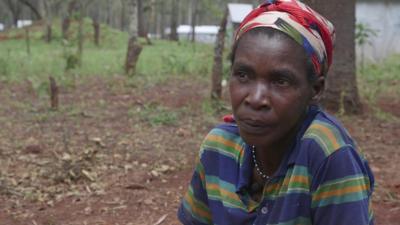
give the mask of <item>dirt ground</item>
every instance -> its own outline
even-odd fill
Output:
[[[149,86],[139,81],[129,80],[123,77],[101,78],[96,77],[60,89],[60,107],[58,111],[48,110],[48,97],[36,95],[28,82],[20,84],[0,83],[0,225],[7,225],[87,225],[95,224],[136,225],[168,225],[179,224],[175,216],[179,201],[186,188],[191,176],[194,159],[202,139],[207,132],[218,120],[222,115],[223,111],[210,116],[209,104],[203,102],[208,96],[208,87],[205,81],[192,81],[175,78]],[[377,224],[390,225],[400,222],[400,158],[398,147],[400,143],[400,99],[385,95],[377,104],[381,110],[393,116],[386,120],[378,119],[366,111],[362,116],[340,117],[362,149],[370,163],[376,178],[376,187],[373,201]]]

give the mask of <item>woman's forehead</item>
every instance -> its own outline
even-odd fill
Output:
[[[237,59],[244,55],[244,57],[248,58],[264,56],[265,57],[283,58],[282,61],[285,61],[285,58],[289,57],[292,58],[296,58],[301,61],[307,59],[306,53],[302,47],[290,38],[285,36],[284,34],[280,34],[279,31],[265,33],[261,32],[251,32],[247,33],[238,41],[237,46],[235,53],[235,59]]]

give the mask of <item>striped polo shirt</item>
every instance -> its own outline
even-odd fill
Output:
[[[264,187],[261,201],[254,201],[251,197],[249,192],[253,168],[251,146],[247,145],[238,133],[238,127],[234,122],[222,124],[211,130],[202,144],[193,175],[187,192],[183,198],[178,213],[178,218],[185,225],[193,224],[242,225],[248,224],[277,225],[304,225],[308,224],[329,225],[362,225],[373,224],[373,218],[371,208],[371,196],[373,189],[374,179],[371,171],[366,161],[356,150],[356,145],[347,132],[334,118],[316,107],[312,107],[297,134],[295,142],[287,152],[278,169],[269,181]]]

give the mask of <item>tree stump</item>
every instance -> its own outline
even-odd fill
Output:
[[[49,78],[50,84],[49,82],[50,88],[50,97],[51,109],[56,110],[58,109],[59,101],[58,97],[59,91],[59,89],[55,80],[51,75]]]

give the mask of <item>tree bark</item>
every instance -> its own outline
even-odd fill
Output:
[[[97,46],[101,45],[100,44],[100,21],[99,23],[100,17],[100,9],[101,9],[98,3],[93,6],[94,12],[91,13],[92,22],[93,30],[93,36],[94,44]]]
[[[212,72],[212,81],[211,98],[214,99],[221,99],[222,93],[222,85],[221,85],[223,73],[223,54],[225,38],[227,20],[228,10],[226,9],[224,13],[223,17],[221,21],[214,50],[214,62]]]
[[[20,17],[21,12],[21,8],[19,2],[20,1],[8,0],[4,0],[4,4],[7,6],[11,13],[12,17],[13,24],[16,28],[17,27],[17,23]]]
[[[59,100],[58,96],[59,96],[58,86],[55,80],[52,76],[49,77],[50,85],[50,101],[51,109],[56,110],[58,109],[59,104]]]
[[[63,39],[68,40],[69,38],[68,32],[70,25],[70,18],[71,17],[67,16],[66,17],[62,19],[61,29],[62,31],[62,37]]]
[[[192,11],[191,20],[191,28],[192,26],[191,35],[191,42],[193,43],[195,40],[196,34],[195,30],[196,24],[197,20],[196,22],[197,12],[197,0],[192,0],[191,3],[191,13]]]
[[[78,49],[77,53],[78,59],[78,65],[80,66],[82,65],[83,49],[84,36],[83,31],[83,18],[84,8],[83,3],[80,2],[79,5],[79,11],[78,28],[78,32],[77,36],[78,42]]]
[[[359,98],[356,76],[355,63],[355,0],[339,0],[335,1],[313,0],[306,0],[306,2],[314,9],[326,17],[335,25],[336,31],[336,37],[333,64],[327,76],[325,93],[322,102],[323,106],[329,110],[335,112],[341,111],[347,114],[354,114],[362,112],[362,105]]]
[[[166,12],[165,11],[165,5],[164,1],[159,2],[160,6],[159,5],[160,11],[160,35],[162,39],[166,39],[167,38],[165,32],[165,27],[166,29],[165,22],[166,18],[165,17]]]
[[[178,0],[172,0],[171,9],[171,18],[170,35],[170,40],[176,41],[180,40],[179,39],[177,32],[179,8],[179,4]]]
[[[97,19],[95,17],[93,20],[92,26],[93,24],[94,32],[94,42],[96,46],[99,46],[100,44],[100,25]]]
[[[138,25],[138,33],[139,37],[143,37],[145,38],[147,36],[145,27],[144,12],[143,1],[141,0],[137,0],[137,5],[138,11],[137,9]]]
[[[121,6],[122,6],[120,18],[120,29],[121,31],[125,31],[126,29],[126,1],[122,0],[124,1],[121,1]]]
[[[45,42],[50,43],[52,39],[52,24],[51,13],[49,7],[50,7],[48,2],[45,0],[40,0],[39,3],[39,11],[41,12],[42,18],[43,19],[45,23],[44,38]]]
[[[30,43],[30,32],[28,27],[25,27],[25,36],[27,51],[27,53],[30,57],[31,52]]]
[[[136,70],[136,64],[139,58],[140,52],[141,54],[142,46],[137,42],[138,34],[138,27],[137,0],[125,0],[127,8],[129,21],[129,38],[125,63],[125,72],[126,74],[131,76],[135,74]]]

